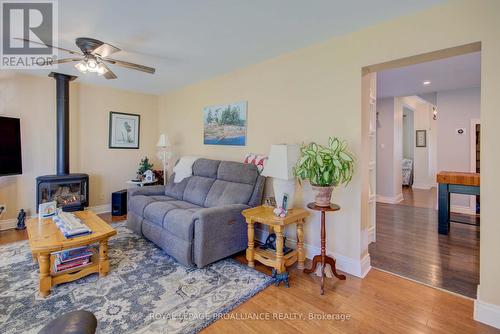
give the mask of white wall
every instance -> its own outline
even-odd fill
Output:
[[[403,118],[403,158],[414,160],[414,146],[415,145],[414,138],[415,133],[414,130],[414,112],[410,108],[404,107],[403,112],[404,117]]]
[[[438,123],[439,130],[438,135],[438,170],[461,171],[466,172],[470,171],[470,152],[471,148],[470,141],[471,119],[480,119],[480,88],[473,88],[457,90],[447,91],[437,93]],[[455,194],[451,194],[451,206],[469,207],[469,200],[470,196]],[[465,128],[466,132],[461,135],[456,134],[457,128]]]
[[[428,189],[435,185],[436,163],[436,149],[437,145],[436,141],[437,135],[436,137],[437,126],[436,122],[432,120],[432,105],[418,96],[408,96],[406,97],[396,98],[401,101],[402,108],[408,107],[414,110],[413,119],[414,132],[413,136],[415,139],[415,130],[426,130],[427,143],[426,147],[415,147],[416,143],[414,142],[413,150],[414,160],[414,181],[413,188]]]
[[[377,111],[378,115],[377,128],[377,188],[376,188],[378,200],[383,202],[387,201],[392,202],[402,191],[395,192],[395,188],[393,176],[394,174],[394,149],[395,113],[394,98],[383,98],[378,100],[377,101]]]
[[[424,100],[430,103],[430,104],[437,105],[437,94],[436,92],[432,92],[434,93],[430,93],[420,94],[417,96]]]
[[[500,2],[491,0],[474,1],[458,0],[435,6],[426,11],[393,20],[268,60],[184,88],[160,97],[159,132],[169,133],[179,154],[196,154],[224,159],[241,160],[246,152],[267,152],[272,143],[317,141],[325,143],[332,134],[346,139],[352,152],[360,158],[362,151],[362,95],[361,72],[364,67],[393,60],[475,42],[482,42],[481,104],[483,156],[481,165],[483,182],[481,189],[482,200],[480,285],[477,295],[487,313],[487,305],[500,306],[500,263],[497,256],[500,252],[497,195],[500,185],[498,144],[500,140],[500,101],[498,97],[500,89],[500,21],[498,17]],[[327,252],[338,256],[339,263],[345,260],[359,264],[367,258],[367,239],[362,235],[369,225],[368,216],[361,213],[361,202],[368,199],[362,193],[362,173],[369,168],[367,160],[357,159],[357,172],[348,187],[335,188],[333,200],[341,205],[342,210],[327,217]],[[203,146],[203,133],[202,110],[204,106],[243,100],[248,100],[248,142],[246,147]],[[305,227],[305,242],[316,251],[319,246],[319,215],[313,212]],[[310,187],[302,190],[304,202],[312,200]],[[478,307],[477,319],[487,320]]]

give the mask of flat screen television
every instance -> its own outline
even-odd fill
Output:
[[[22,174],[21,140],[20,119],[0,116],[0,176]]]

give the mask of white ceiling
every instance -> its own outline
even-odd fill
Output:
[[[387,97],[415,95],[457,89],[462,89],[476,87],[480,87],[481,73],[481,52],[477,52],[468,54],[399,68],[382,71],[377,73],[377,96],[381,98]],[[424,87],[423,82],[428,80],[432,83]]]
[[[78,37],[92,37],[114,45],[126,51],[114,54],[113,58],[131,61],[157,68],[155,76],[116,67],[111,67],[118,76],[117,80],[106,80],[95,75],[78,73],[71,64],[60,65],[58,71],[79,76],[79,81],[150,93],[159,94],[300,48],[363,28],[385,20],[422,10],[445,0],[348,0],[217,0],[151,0],[147,1],[127,0],[97,0],[75,1],[59,1],[59,46],[77,50],[73,40]],[[39,75],[47,75],[42,71],[31,71]],[[60,58],[65,58],[66,54],[60,54]]]

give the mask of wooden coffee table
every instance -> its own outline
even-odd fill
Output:
[[[38,262],[39,266],[39,292],[42,297],[46,297],[50,293],[50,289],[55,285],[72,281],[97,272],[101,277],[106,276],[109,270],[109,262],[107,253],[108,249],[108,239],[112,236],[116,235],[117,231],[91,211],[79,211],[73,213],[79,218],[91,229],[93,233],[83,236],[72,238],[65,238],[59,229],[50,218],[40,220],[36,218],[28,220],[26,224],[30,246],[34,260]],[[54,262],[55,256],[50,253],[78,247],[90,245],[95,243],[99,243],[99,254],[94,254],[91,259],[91,263],[85,267],[72,269],[57,273],[54,270]]]

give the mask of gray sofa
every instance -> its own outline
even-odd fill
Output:
[[[260,205],[262,200],[265,178],[259,175],[255,165],[234,162],[204,159],[197,159],[193,165],[193,175],[176,184],[173,180],[174,176],[170,177],[166,186],[150,186],[128,190],[128,204],[127,227],[152,241],[183,265],[201,267],[245,249],[247,245],[247,227],[241,211],[247,208]]]

